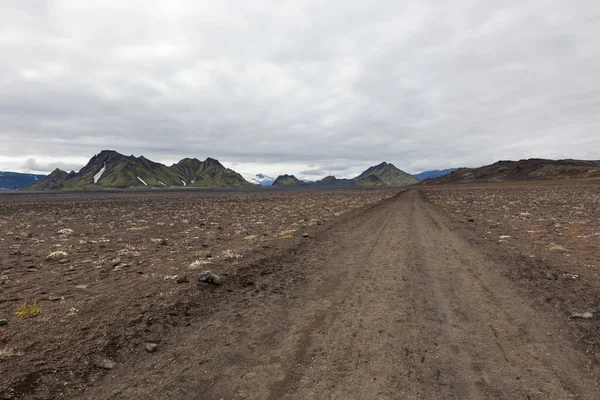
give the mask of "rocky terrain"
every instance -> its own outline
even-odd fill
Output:
[[[213,296],[211,285],[197,286],[198,273],[207,270],[214,271],[233,291],[252,289],[252,296],[262,293],[254,263],[274,255],[305,240],[303,234],[321,229],[351,211],[361,209],[396,194],[397,189],[354,191],[195,192],[191,191],[32,195],[27,194],[5,195],[0,202],[0,353],[0,398],[71,398],[69,394],[97,381],[108,370],[131,355],[153,350],[173,327],[189,324],[192,317],[209,312],[215,300],[208,301],[206,296]],[[284,290],[274,285],[269,290]]]
[[[483,249],[490,257],[499,261],[505,268],[499,272],[513,281],[543,310],[556,312],[573,326],[573,338],[596,363],[600,363],[600,340],[595,310],[600,309],[600,300],[597,289],[600,285],[600,255],[598,248],[600,241],[600,186],[587,184],[553,186],[460,188],[432,189],[426,191],[426,197],[448,215],[454,230],[462,233],[472,246]],[[589,321],[579,317],[591,310]]]

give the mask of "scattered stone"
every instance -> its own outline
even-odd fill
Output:
[[[88,285],[86,284],[78,284],[80,285],[76,285],[75,288],[80,289],[87,289],[88,287]]]
[[[467,221],[471,223],[475,222],[476,221],[472,218],[468,218]]]
[[[222,283],[220,277],[211,271],[209,270],[205,270],[207,271],[200,272],[197,277],[198,281],[204,283],[219,285]]]
[[[145,346],[145,350],[150,353],[153,353],[157,351],[158,349],[158,345],[155,343],[146,343]]]
[[[268,244],[263,244],[262,247],[264,249],[269,249],[272,247]]]
[[[176,282],[179,284],[185,283],[189,282],[188,277],[185,275],[178,275],[176,279]]]
[[[308,233],[304,233],[301,235],[305,238],[308,238],[309,236],[309,234]]]
[[[558,278],[558,276],[556,274],[552,273],[548,273],[546,276],[547,279],[552,280],[557,280]]]
[[[0,319],[0,326],[4,326],[8,324],[8,320],[6,319]]]
[[[559,233],[559,234],[564,232],[564,228],[560,227],[557,227],[553,230],[557,233]]]
[[[61,300],[61,297],[57,296],[49,296],[48,299],[49,301],[54,302]]]
[[[590,319],[594,318],[595,313],[590,310],[588,310],[582,313],[575,312],[571,314],[570,318],[573,319],[581,318],[582,319]]]
[[[94,364],[98,367],[104,369],[111,370],[115,368],[116,364],[115,362],[109,359],[106,358],[102,359],[96,360]]]

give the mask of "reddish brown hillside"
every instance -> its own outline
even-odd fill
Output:
[[[478,168],[460,168],[442,177],[422,181],[421,184],[430,185],[435,184],[501,182],[535,180],[570,179],[600,179],[600,161],[568,160],[529,159],[517,161],[500,161],[490,165]]]

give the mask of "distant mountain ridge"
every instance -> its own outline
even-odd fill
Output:
[[[420,182],[424,185],[449,184],[487,183],[537,180],[560,180],[575,179],[600,180],[600,161],[572,160],[524,159],[517,161],[500,161],[493,164],[477,168],[460,168],[455,170],[447,175],[438,178],[430,179]]]
[[[447,175],[448,174],[455,170],[454,168],[449,168],[451,169],[433,170],[424,171],[418,174],[413,174],[414,177],[420,181],[428,179],[436,178]]]
[[[126,156],[112,150],[105,150],[91,158],[87,165],[78,172],[67,173],[58,169],[54,171],[46,178],[27,187],[26,190],[76,190],[80,189],[131,188],[194,187],[249,187],[253,186],[238,173],[225,167],[216,160],[211,158],[201,161],[197,159],[187,158],[169,167],[165,165],[150,160],[144,157]]]
[[[20,189],[45,178],[46,178],[46,175],[36,174],[30,174],[14,172],[4,171],[0,171],[0,190],[5,190]]]
[[[316,182],[305,182],[301,181],[293,175],[280,175],[273,184],[273,187],[286,187],[291,188],[295,187],[332,188],[384,187],[394,187],[407,186],[418,182],[418,180],[411,175],[399,169],[390,163],[384,162],[380,164],[369,168],[358,176],[352,179],[340,179],[333,176],[328,176]]]

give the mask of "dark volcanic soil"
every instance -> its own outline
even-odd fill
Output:
[[[570,314],[598,306],[598,278],[595,271],[598,188],[580,186],[578,189],[559,187],[416,190],[402,192],[284,192],[259,195],[254,209],[251,197],[242,197],[239,213],[221,213],[222,219],[212,226],[207,216],[192,219],[195,212],[211,209],[209,203],[238,204],[239,197],[255,194],[218,195],[205,203],[202,196],[74,198],[70,208],[56,199],[27,203],[24,199],[3,207],[12,207],[13,214],[4,214],[0,229],[11,233],[0,242],[7,253],[1,256],[11,276],[2,288],[1,312],[10,316],[8,326],[0,326],[2,388],[17,398],[148,399],[600,399],[599,365],[597,359],[598,319],[569,319]],[[178,284],[171,278],[186,273],[193,280],[189,264],[194,260],[210,260],[207,266],[226,276],[226,283],[220,286],[193,283]],[[21,302],[37,297],[43,313],[27,320],[14,315]],[[68,219],[68,211],[89,209],[89,203],[108,201],[113,205],[77,213],[103,216],[78,224]],[[69,253],[69,262],[44,261],[47,252],[62,249]],[[258,209],[277,209],[289,218],[259,217]],[[119,234],[106,241],[109,222],[115,221]],[[59,229],[76,226],[86,239]],[[145,351],[146,342],[159,344],[155,352]],[[52,223],[42,218],[58,211]],[[314,203],[299,215],[295,209]],[[320,213],[329,208],[328,223]],[[554,273],[558,280],[549,280],[545,274]],[[353,207],[354,212],[332,217]],[[29,232],[47,232],[39,238]],[[375,205],[376,200],[398,194]],[[19,224],[17,215],[30,222]],[[240,244],[254,243],[244,251]],[[150,219],[136,213],[152,213]],[[76,315],[66,316],[72,306]]]
[[[256,263],[296,246],[303,240],[302,233],[323,229],[344,214],[364,207],[396,194],[398,190],[362,190],[358,191],[258,192],[162,192],[24,195],[5,195],[0,198],[0,318],[9,319],[8,325],[0,327],[0,398],[70,398],[83,387],[96,383],[112,363],[118,365],[133,355],[143,353],[145,342],[162,342],[174,327],[190,325],[194,319],[212,311],[224,294],[255,286]],[[196,284],[196,274],[209,268],[229,281],[221,288]],[[25,302],[30,307],[36,301],[42,313],[29,318],[19,318],[16,314]],[[65,258],[52,259],[47,257],[57,251],[66,252]],[[190,282],[178,284],[176,278],[185,274]]]

